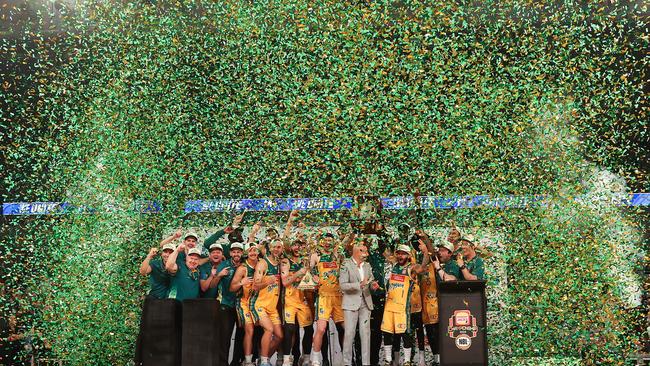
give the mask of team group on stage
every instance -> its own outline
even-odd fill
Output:
[[[236,217],[230,225],[205,239],[203,245],[209,254],[204,259],[197,234],[178,231],[161,242],[162,251],[158,257],[159,248],[152,248],[141,265],[139,273],[149,276],[149,298],[182,300],[197,298],[210,298],[219,300],[218,334],[235,335],[231,365],[270,365],[271,357],[277,352],[278,366],[305,365],[320,366],[331,364],[328,353],[328,325],[331,318],[336,327],[345,365],[378,365],[382,349],[385,366],[400,364],[400,348],[404,356],[403,365],[425,365],[425,333],[436,365],[438,361],[438,302],[437,283],[441,281],[484,279],[484,261],[477,253],[472,237],[463,235],[454,226],[445,240],[435,244],[423,230],[415,230],[416,239],[396,243],[382,231],[372,238],[363,234],[322,232],[307,235],[303,225],[293,226],[298,214],[292,211],[282,236],[272,228],[266,229],[266,238],[257,242],[256,237],[263,225],[256,223],[244,242],[239,226],[244,214]],[[220,365],[227,365],[230,357],[231,339],[228,335],[216,351]],[[415,363],[413,348],[417,342],[418,358]],[[182,243],[177,246],[171,243],[182,238]]]

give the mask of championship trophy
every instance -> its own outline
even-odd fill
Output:
[[[316,248],[314,248],[314,241],[310,238],[309,238],[305,247],[305,251],[301,253],[304,268],[308,269],[300,282],[297,287],[300,290],[313,290],[316,288],[316,284],[311,273],[310,262],[310,254],[315,252]]]
[[[351,225],[356,234],[376,235],[382,230],[381,216],[382,204],[380,198],[376,196],[358,196],[354,198],[355,205],[352,210],[352,216]]]

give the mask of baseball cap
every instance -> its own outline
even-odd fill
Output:
[[[230,246],[230,250],[237,249],[244,250],[244,244],[240,242],[233,242]]]
[[[407,245],[399,245],[396,250],[396,252],[398,252],[400,251],[408,253],[410,256],[411,252],[411,247]]]
[[[177,247],[173,244],[169,243],[163,246],[162,251],[169,250],[170,250],[174,251],[176,248]]]
[[[209,248],[210,253],[213,250],[218,249],[222,251],[223,251],[223,247],[222,245],[218,243],[216,243],[212,244]]]
[[[193,248],[189,250],[187,255],[189,256],[190,255],[197,254],[195,255],[201,256],[201,250],[197,248]]]
[[[466,241],[473,245],[474,245],[474,241],[475,239],[473,235],[469,234],[465,234],[461,236],[460,240],[462,241]]]
[[[453,253],[454,251],[454,245],[451,243],[445,240],[443,241],[442,241],[436,246],[440,247],[445,248],[448,250]]]
[[[195,232],[189,231],[191,232],[186,233],[184,237],[183,236],[183,240],[185,240],[189,237],[194,237],[198,242],[198,236]]]

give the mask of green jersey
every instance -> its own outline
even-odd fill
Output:
[[[149,296],[156,299],[162,299],[167,298],[169,290],[170,284],[170,275],[165,269],[161,258],[157,258],[150,261],[151,272],[149,276],[149,286],[150,284]]]
[[[168,297],[181,301],[187,299],[198,298],[200,293],[200,285],[199,280],[200,276],[200,272],[198,268],[194,270],[190,270],[184,262],[180,264],[179,263],[177,272],[171,276],[171,281],[169,295]]]
[[[478,280],[484,280],[485,278],[484,267],[484,261],[480,256],[476,255],[472,260],[465,262],[465,266],[466,266],[470,273],[476,276]],[[465,280],[464,276],[462,276],[462,272],[460,277],[464,277],[461,279]]]

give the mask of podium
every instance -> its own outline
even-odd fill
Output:
[[[182,304],[182,333],[181,366],[221,366],[227,363],[228,354],[225,356],[226,362],[224,363],[220,358],[219,345],[221,341],[221,335],[217,334],[217,325],[220,320],[220,304],[218,300],[205,298],[185,299]],[[228,334],[224,336],[231,336]]]
[[[440,366],[447,366],[458,365],[469,366],[488,365],[488,348],[486,335],[487,331],[487,320],[486,316],[487,304],[485,293],[486,281],[451,281],[438,283],[439,303],[439,318]]]
[[[180,365],[181,359],[181,304],[175,300],[171,299],[146,299],[144,303],[138,340],[136,347],[136,355],[135,364],[145,366],[175,366]]]

